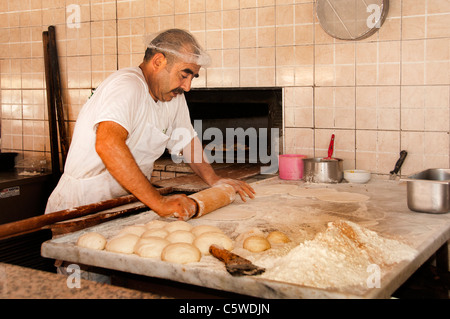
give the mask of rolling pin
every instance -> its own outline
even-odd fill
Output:
[[[188,197],[192,199],[196,202],[197,206],[197,210],[193,217],[194,218],[198,218],[227,205],[235,201],[236,196],[236,192],[234,188],[230,185],[226,184],[220,184],[212,187],[190,195]]]
[[[17,235],[39,230],[43,227],[49,225],[66,220],[80,217],[99,212],[105,210],[139,201],[134,195],[127,195],[121,197],[86,205],[60,211],[48,214],[46,214],[0,225],[0,240],[15,235]],[[157,189],[160,194],[164,195],[172,192],[173,188],[171,187],[166,187],[164,188]]]

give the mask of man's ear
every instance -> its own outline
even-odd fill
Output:
[[[155,70],[159,70],[164,69],[167,64],[167,60],[163,53],[158,52],[152,57],[151,61],[152,65]]]

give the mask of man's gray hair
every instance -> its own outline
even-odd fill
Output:
[[[193,63],[205,67],[210,64],[210,57],[201,47],[190,32],[180,29],[170,29],[147,38],[146,42],[147,48],[145,54],[144,60],[148,61],[158,52],[163,53],[169,61],[169,63],[172,62],[173,58],[177,58],[187,63]]]

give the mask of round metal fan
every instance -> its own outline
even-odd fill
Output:
[[[389,4],[389,0],[317,0],[316,5],[317,16],[320,24],[326,33],[335,38],[345,40],[357,40],[366,38],[378,31],[384,22],[388,12]]]

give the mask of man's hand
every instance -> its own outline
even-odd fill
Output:
[[[195,173],[203,179],[207,184],[211,186],[223,184],[228,184],[232,186],[240,196],[243,201],[246,201],[247,196],[253,199],[255,192],[252,187],[245,182],[238,180],[227,178],[222,178],[216,174],[211,166],[207,161],[203,153],[202,145],[197,136],[191,140],[191,141],[183,150],[183,155],[185,159]]]
[[[212,186],[223,184],[227,184],[232,186],[240,196],[241,198],[244,202],[246,201],[246,197],[250,197],[252,200],[254,197],[255,192],[253,189],[250,185],[243,181],[227,178],[222,178],[215,182]]]
[[[196,213],[197,206],[196,202],[183,194],[177,194],[179,195],[162,196],[160,202],[154,206],[153,210],[159,215],[163,217],[174,217],[185,221],[189,219]]]

